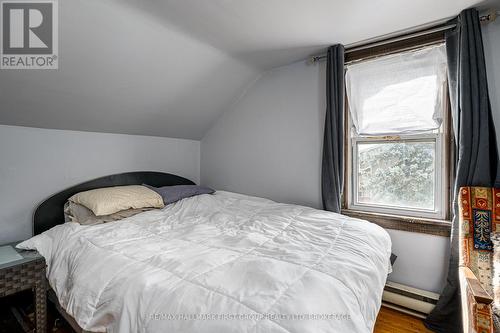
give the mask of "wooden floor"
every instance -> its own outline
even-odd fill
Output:
[[[426,332],[432,333],[432,331],[426,329],[422,322],[420,318],[414,317],[397,311],[386,307],[382,307],[377,318],[374,333],[404,333],[402,332],[417,333]]]

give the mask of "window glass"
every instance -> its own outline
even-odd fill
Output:
[[[435,184],[435,164],[436,146],[434,141],[426,142],[382,142],[372,143],[362,142],[357,144],[357,160],[358,164],[357,177],[357,201],[361,204],[383,205],[402,208],[435,210],[435,198],[434,194]]]

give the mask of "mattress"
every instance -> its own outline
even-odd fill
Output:
[[[383,288],[388,274],[391,243],[388,233],[375,224],[333,213],[302,206],[277,203],[270,200],[221,191],[211,195],[202,195],[182,200],[159,210],[148,211],[120,221],[91,226],[67,223],[55,227],[22,243],[18,247],[38,250],[47,260],[47,277],[63,308],[86,330],[102,332],[280,332],[314,333],[323,332],[371,332],[380,307]]]

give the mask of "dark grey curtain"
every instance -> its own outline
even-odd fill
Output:
[[[343,188],[344,172],[344,104],[345,83],[344,80],[344,45],[337,44],[328,48],[327,55],[326,98],[326,112],[324,132],[322,167],[322,177],[321,181],[323,209],[339,213],[341,208],[341,196]]]
[[[495,131],[491,113],[482,38],[478,12],[474,9],[469,9],[462,12],[457,19],[457,26],[454,30],[447,33],[446,44],[448,64],[450,96],[455,139],[457,143],[456,164],[456,179],[454,188],[453,219],[451,235],[451,247],[447,283],[435,308],[426,319],[425,323],[428,328],[436,332],[462,332],[461,308],[458,275],[459,252],[458,233],[459,228],[457,198],[458,189],[462,186],[499,186],[496,181],[497,169],[499,164]]]

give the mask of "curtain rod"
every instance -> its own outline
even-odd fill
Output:
[[[393,34],[384,35],[362,42],[358,42],[347,45],[345,53],[348,53],[362,50],[378,46],[382,46],[388,44],[426,35],[455,28],[457,24],[445,24],[447,25],[438,26],[434,28],[419,31],[410,33],[403,35],[393,37],[392,38]],[[496,19],[497,15],[500,15],[500,11],[492,11],[488,14],[480,16],[480,21],[483,23],[487,23],[492,22]],[[318,62],[326,59],[326,54],[319,54],[321,55],[316,55],[309,58],[309,63],[314,64]],[[445,22],[450,20],[446,19]]]

